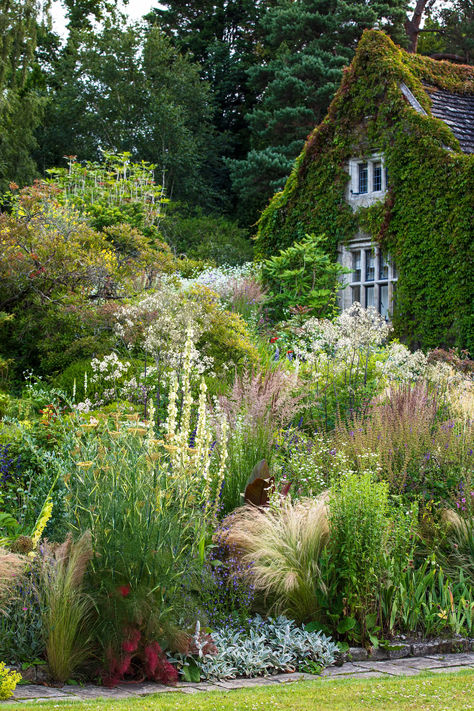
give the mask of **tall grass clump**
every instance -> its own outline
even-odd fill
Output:
[[[55,681],[63,683],[69,679],[77,668],[85,662],[90,652],[91,632],[90,625],[91,621],[92,601],[83,589],[83,581],[86,570],[92,556],[91,537],[89,533],[85,533],[74,543],[70,535],[63,544],[53,547],[43,544],[39,593],[41,600],[43,631],[49,670],[52,677]]]
[[[219,542],[237,552],[243,564],[239,569],[240,573],[251,581],[255,589],[271,600],[271,610],[284,614],[301,624],[317,615],[319,607],[318,590],[322,584],[320,565],[321,557],[329,535],[326,495],[315,499],[306,499],[293,503],[288,499],[273,507],[264,509],[251,506],[242,507],[225,519],[218,535]]]
[[[243,494],[248,479],[255,465],[264,458],[271,467],[274,454],[274,441],[276,433],[290,423],[304,407],[303,399],[297,373],[276,368],[263,373],[258,371],[251,373],[236,373],[230,394],[218,397],[218,408],[225,414],[230,426],[230,435],[228,445],[227,469],[222,488],[221,499],[221,510],[225,515],[243,503]]]
[[[89,533],[85,533],[74,543],[70,535],[63,544],[56,546],[43,545],[39,593],[41,600],[43,631],[49,670],[53,679],[61,683],[70,679],[76,669],[85,662],[90,652],[90,643],[91,637],[90,628],[92,601],[84,592],[82,584],[87,567],[92,556],[91,538]]]
[[[4,607],[21,577],[26,569],[26,558],[7,550],[4,548],[0,548],[0,614],[4,614]]]
[[[474,517],[471,513],[464,517],[452,509],[443,511],[443,519],[447,526],[447,535],[441,556],[444,571],[455,579],[461,569],[469,584],[474,590]],[[474,492],[470,492],[470,496],[474,496]]]

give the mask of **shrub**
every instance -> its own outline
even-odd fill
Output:
[[[326,502],[326,498],[322,496],[317,499],[308,499],[293,503],[289,500],[282,501],[279,505],[265,509],[249,506],[242,507],[225,519],[218,534],[218,540],[238,552],[246,567],[235,573],[250,578],[256,590],[271,598],[272,608],[299,622],[307,621],[318,614],[319,606],[318,590],[322,584],[320,573],[320,558],[329,536]]]
[[[359,639],[364,643],[369,636],[373,643],[376,637],[375,623],[379,615],[378,604],[380,594],[388,578],[392,576],[392,583],[396,589],[402,571],[410,557],[417,520],[417,509],[408,510],[392,507],[389,501],[389,490],[387,482],[377,482],[371,472],[366,472],[361,475],[349,471],[332,485],[329,501],[330,557],[336,579],[334,585],[345,620],[339,620],[338,631],[342,634],[352,631],[351,638]]]
[[[162,366],[178,369],[182,352],[189,328],[193,331],[195,345],[202,361],[206,363],[208,369],[212,363],[220,378],[233,365],[252,367],[258,360],[258,354],[246,324],[238,314],[227,311],[223,308],[217,294],[206,287],[197,285],[185,290],[181,289],[167,282],[157,291],[134,304],[124,307],[119,311],[116,329],[118,334],[130,348],[135,347],[142,348],[155,359],[157,367]]]
[[[16,686],[22,680],[21,674],[15,671],[11,671],[8,667],[6,667],[4,662],[0,662],[0,700],[4,700],[9,698],[12,696]]]
[[[245,231],[236,224],[221,216],[206,215],[198,211],[193,215],[180,214],[179,210],[180,206],[170,205],[166,213],[166,218],[162,223],[161,227],[163,235],[176,253],[184,253],[190,258],[205,260],[212,260],[218,264],[237,265],[252,259],[253,251],[252,245]]]
[[[339,277],[348,270],[332,260],[325,247],[326,237],[306,234],[305,238],[263,262],[262,271],[263,280],[270,290],[267,300],[267,305],[278,320],[286,316],[290,307],[307,307],[309,312],[317,318],[332,317],[336,310],[337,293],[341,288]]]
[[[333,321],[311,318],[304,323],[289,324],[291,343],[294,354],[301,363],[300,376],[315,400],[311,413],[319,426],[327,430],[333,427],[339,417],[343,419],[355,412],[364,414],[367,404],[376,393],[380,385],[376,367],[377,359],[390,331],[389,327],[374,308],[363,309],[360,304],[355,303]]]

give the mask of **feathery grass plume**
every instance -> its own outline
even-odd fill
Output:
[[[83,591],[82,584],[87,566],[92,557],[91,535],[87,532],[75,543],[69,535],[64,543],[56,547],[44,544],[39,593],[42,600],[43,626],[47,659],[50,672],[55,681],[64,682],[72,676],[74,672],[86,659],[90,651],[91,632],[90,628],[92,601]]]
[[[225,519],[217,535],[218,542],[237,552],[243,563],[237,574],[250,578],[254,588],[273,600],[273,609],[300,623],[317,616],[319,608],[317,589],[325,590],[320,573],[320,558],[329,538],[329,530],[327,510],[327,493],[315,499],[304,499],[294,503],[287,499],[275,507],[264,509],[251,506],[241,507]]]
[[[224,513],[228,513],[243,503],[242,494],[249,476],[257,462],[265,459],[271,467],[273,452],[273,441],[275,431],[288,425],[305,406],[296,371],[288,371],[280,368],[263,372],[235,374],[234,382],[229,395],[219,397],[216,409],[225,414],[230,428],[230,435],[228,445],[227,471],[222,491],[222,506]]]
[[[455,511],[447,508],[442,514],[442,518],[447,525],[448,529],[447,542],[450,549],[440,556],[443,567],[446,573],[456,579],[461,569],[470,584],[474,588],[474,516],[464,518]]]
[[[304,407],[303,403],[304,395],[301,391],[297,370],[288,371],[282,368],[277,368],[263,373],[259,371],[236,373],[230,395],[219,396],[219,405],[226,415],[231,427],[243,411],[252,428],[260,423],[276,429],[287,426]]]
[[[11,593],[18,582],[19,578],[24,572],[27,559],[17,554],[11,552],[3,548],[0,548],[0,614],[3,614],[2,603]]]
[[[338,422],[334,435],[334,443],[337,449],[342,448],[357,470],[362,471],[367,452],[376,452],[379,466],[384,478],[388,480],[392,491],[399,493],[416,484],[414,478],[421,477],[426,456],[432,449],[439,404],[435,392],[430,391],[425,381],[414,384],[399,384],[390,386],[382,396],[374,399],[366,417],[355,415],[347,422]]]

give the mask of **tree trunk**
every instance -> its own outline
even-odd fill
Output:
[[[428,0],[417,0],[413,15],[411,19],[407,17],[405,24],[405,28],[409,41],[408,52],[412,53],[416,53],[421,21],[425,8],[428,3]]]

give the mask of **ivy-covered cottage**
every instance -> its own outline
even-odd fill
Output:
[[[333,254],[350,269],[341,297],[343,309],[355,301],[374,306],[387,318],[393,318],[396,335],[413,346],[431,347],[456,345],[474,351],[474,278],[473,259],[474,213],[474,68],[406,53],[380,31],[366,30],[325,119],[310,135],[282,192],[275,195],[260,219],[256,245],[259,256],[271,256],[309,233],[326,234]]]

